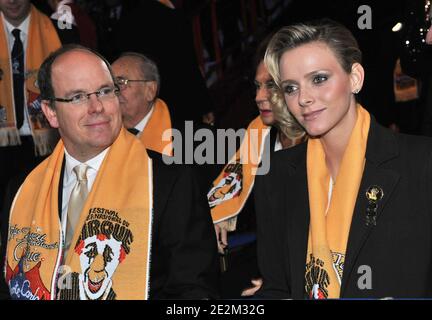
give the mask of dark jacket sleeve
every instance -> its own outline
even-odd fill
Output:
[[[255,298],[262,299],[286,299],[290,297],[289,279],[286,278],[289,273],[289,264],[284,261],[284,255],[288,251],[282,247],[286,238],[284,228],[285,224],[281,220],[283,209],[277,199],[283,199],[283,195],[279,196],[271,191],[278,190],[280,193],[282,188],[277,188],[277,183],[274,179],[275,175],[270,172],[268,176],[257,176],[256,179],[254,189],[255,205],[257,217],[257,256],[259,269],[263,279],[263,285],[259,291],[255,294]],[[267,182],[271,182],[271,190]],[[269,196],[270,191],[273,194]]]
[[[205,195],[199,187],[195,175],[190,167],[175,165],[168,166],[159,161],[153,161],[154,170],[154,231],[152,245],[150,299],[210,299],[219,297],[217,287],[219,272],[216,238],[207,201]]]
[[[8,223],[8,214],[6,214],[6,208],[0,208],[0,231],[1,235],[0,254],[0,300],[10,299],[9,292],[8,288],[5,281],[4,274],[5,256],[6,250]]]

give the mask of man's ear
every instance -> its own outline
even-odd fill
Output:
[[[42,110],[44,114],[51,126],[51,127],[55,128],[59,128],[59,126],[56,112],[54,109],[50,107],[50,101],[46,100],[42,100],[41,107],[42,105]]]
[[[158,88],[157,83],[156,81],[152,81],[150,82],[147,83],[146,97],[145,95],[146,100],[150,102],[155,100],[156,98]]]
[[[355,62],[352,66],[350,75],[351,81],[351,92],[356,93],[358,93],[362,88],[364,80],[364,70],[361,64]]]

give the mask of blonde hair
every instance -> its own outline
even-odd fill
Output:
[[[272,105],[272,109],[275,119],[275,125],[284,135],[290,139],[297,139],[305,135],[306,133],[303,127],[299,124],[295,118],[289,111],[282,93],[278,88],[273,88],[271,95],[270,102]]]
[[[324,43],[332,50],[345,72],[349,74],[354,63],[361,63],[362,55],[357,42],[351,33],[347,28],[340,24],[328,19],[324,19],[315,22],[307,23],[300,23],[284,27],[277,32],[271,39],[268,45],[264,58],[264,62],[269,72],[276,84],[276,87],[271,99],[274,106],[274,113],[276,121],[282,124],[281,128],[287,126],[291,126],[288,130],[296,130],[295,125],[300,126],[288,110],[283,94],[280,87],[280,72],[279,65],[282,55],[287,51],[308,43],[317,42]]]
[[[298,139],[306,134],[305,130],[301,126],[291,114],[285,104],[283,97],[278,89],[273,87],[270,91],[270,102],[272,106],[272,110],[275,116],[275,121],[274,126],[288,138],[292,140]],[[261,63],[264,63],[264,59],[267,48],[270,41],[272,37],[268,36],[259,44],[258,49],[254,58],[254,62],[255,70],[257,70]]]

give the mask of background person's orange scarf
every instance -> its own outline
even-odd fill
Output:
[[[153,109],[151,116],[146,126],[140,136],[140,139],[146,148],[157,152],[165,155],[172,156],[171,127],[172,127],[170,115],[169,110],[167,106],[163,100],[157,99],[152,107]]]
[[[241,210],[246,202],[253,187],[256,173],[259,164],[262,156],[264,143],[265,139],[270,132],[270,128],[264,124],[258,115],[249,125],[241,145],[234,156],[225,167],[213,183],[213,186],[208,194],[208,200],[211,210],[213,222],[216,223],[235,217]],[[229,223],[228,230],[232,232],[235,228],[235,219]]]
[[[50,19],[39,11],[32,4],[31,9],[27,45],[25,49],[25,99],[30,117],[30,124],[36,148],[36,154],[45,155],[52,151],[50,146],[52,133],[47,122],[44,117],[40,107],[39,94],[39,90],[36,86],[37,74],[39,67],[47,56],[61,46],[57,33]],[[13,94],[13,83],[10,53],[7,38],[6,27],[3,21],[3,15],[0,15],[0,68],[3,72],[3,78],[0,82],[0,146],[8,146],[20,144],[19,132],[16,127],[15,110]]]
[[[102,164],[85,204],[72,241],[71,249],[65,259],[66,271],[70,277],[64,275],[57,279],[61,263],[63,235],[60,224],[58,209],[58,197],[59,183],[64,155],[64,147],[61,140],[52,154],[28,176],[17,195],[11,210],[6,260],[6,278],[12,298],[23,297],[29,299],[146,299],[148,295],[152,209],[152,170],[151,161],[141,143],[134,137],[122,129],[119,136],[109,150]],[[61,289],[58,296],[54,293],[58,284]]]
[[[308,296],[313,299],[334,298],[339,298],[343,268],[349,232],[354,208],[364,168],[366,147],[370,123],[370,114],[358,104],[357,109],[357,119],[341,163],[338,175],[333,188],[330,204],[328,206],[328,199],[330,176],[326,164],[325,154],[320,139],[309,138],[307,149],[307,171],[310,213],[310,222],[308,248],[306,261],[305,284],[305,289]],[[327,206],[328,210],[326,215]]]
[[[171,9],[175,9],[175,8],[171,1],[169,0],[158,0],[158,1],[166,6]]]

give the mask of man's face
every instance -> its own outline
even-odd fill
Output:
[[[15,26],[19,26],[25,19],[28,15],[30,11],[30,0],[0,0],[0,11],[2,11],[4,16],[8,22]]]
[[[148,113],[151,110],[152,102],[155,99],[157,88],[156,82],[135,82],[131,81],[124,87],[121,90],[119,98],[123,121],[125,127],[130,128],[135,127]],[[137,59],[130,57],[122,57],[115,61],[112,66],[115,77],[131,80],[146,80],[145,76],[142,73]]]
[[[87,102],[80,104],[75,104],[64,102],[55,102],[55,107],[51,110],[45,100],[43,104],[43,110],[52,127],[58,128],[66,149],[74,158],[83,162],[95,156],[111,145],[117,137],[122,125],[118,97],[114,95],[103,99],[99,98],[93,93]],[[55,97],[68,99],[77,94],[84,93],[88,94],[106,88],[114,87],[113,80],[105,63],[98,57],[92,53],[81,50],[75,50],[66,53],[57,58],[52,67],[52,72],[51,76]]]

